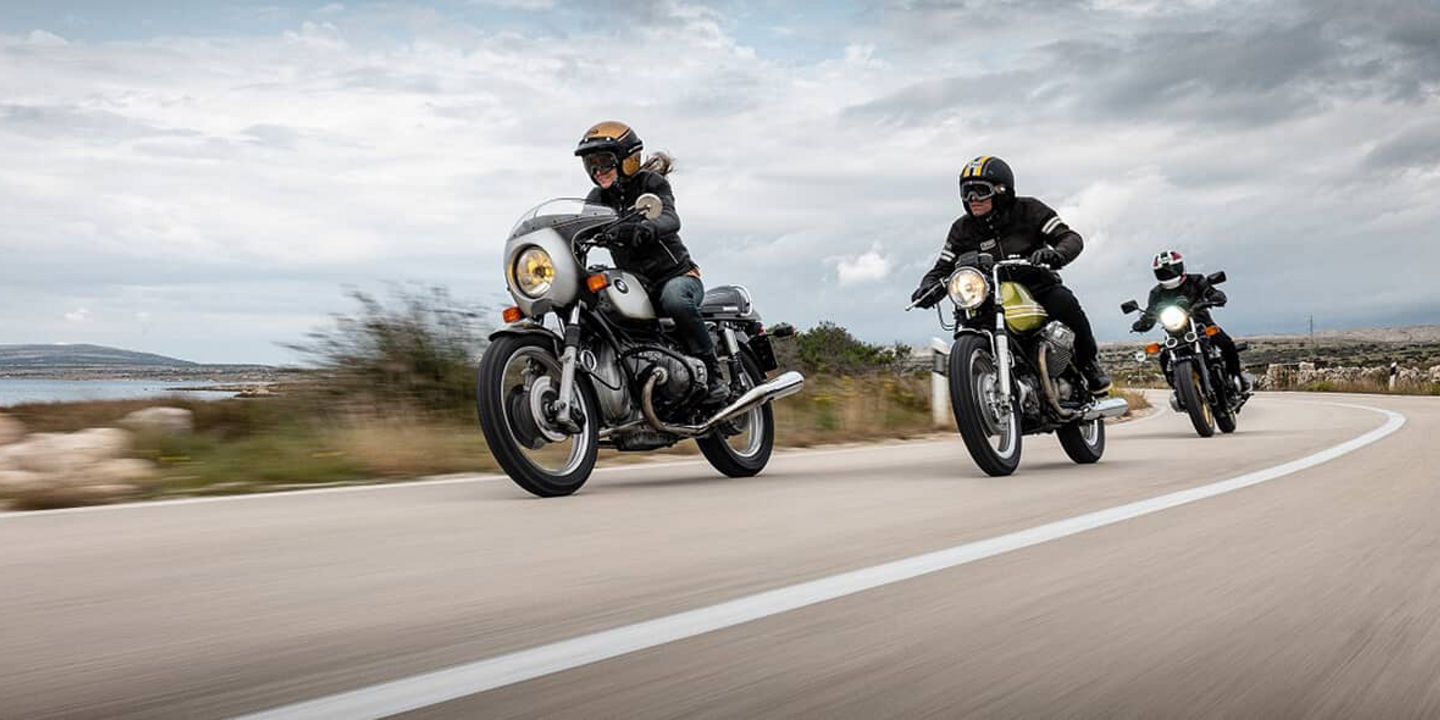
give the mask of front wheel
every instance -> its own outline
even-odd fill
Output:
[[[695,440],[701,452],[714,468],[729,477],[750,477],[756,475],[767,465],[774,446],[774,424],[772,403],[766,403],[724,423],[727,427]],[[763,375],[754,361],[747,355],[742,354],[741,359],[745,372],[741,380],[742,387],[747,391],[763,380]]]
[[[1199,368],[1194,361],[1177,364],[1174,374],[1175,386],[1180,402],[1186,410],[1197,433],[1202,437],[1211,437],[1215,432],[1215,418],[1209,404],[1201,392],[1202,385]]]
[[[498,337],[485,351],[478,370],[477,405],[481,427],[492,455],[513,481],[523,489],[543,498],[570,495],[582,487],[594,468],[598,451],[598,402],[586,376],[576,374],[571,402],[581,426],[579,433],[567,433],[555,422],[553,408],[558,396],[562,366],[549,339],[539,335]]]
[[[948,376],[952,406],[959,432],[972,458],[983,471],[992,476],[1009,476],[1018,466],[1021,455],[1021,435],[1019,418],[1013,401],[1000,395],[999,370],[988,341],[984,337],[967,334],[957,339],[951,349]]]
[[[1068,457],[1078,464],[1092,464],[1101,460],[1105,447],[1105,425],[1103,419],[1098,418],[1091,421],[1082,421],[1069,424],[1057,429],[1056,434],[1062,447]]]

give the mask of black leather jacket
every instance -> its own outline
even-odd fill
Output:
[[[1148,303],[1138,323],[1138,330],[1147,330],[1154,326],[1161,307],[1172,305],[1182,298],[1186,307],[1191,308],[1202,300],[1215,307],[1225,306],[1227,299],[1225,293],[1209,283],[1204,275],[1188,273],[1177,287],[1170,289],[1157,284],[1150,292]],[[1192,311],[1192,316],[1196,322],[1207,325],[1214,324],[1208,309],[1203,308],[1198,311]]]
[[[953,223],[938,260],[922,281],[922,288],[944,280],[955,268],[956,259],[967,252],[990,253],[997,260],[1018,256],[1028,258],[1034,251],[1048,245],[1060,253],[1064,265],[1071,262],[1084,250],[1081,236],[1061,221],[1057,213],[1038,199],[1022,196],[1015,198],[1007,209],[993,211],[980,219],[966,214]],[[1008,277],[1029,286],[1033,290],[1038,290],[1060,282],[1056,274],[1042,268],[1017,268],[1005,271]]]
[[[604,205],[622,213],[629,210],[640,195],[647,193],[658,195],[664,206],[661,215],[653,221],[648,221],[655,230],[654,238],[634,247],[612,247],[610,251],[617,267],[640,275],[652,291],[658,291],[665,282],[688,272],[696,267],[678,233],[681,223],[675,208],[673,192],[669,183],[662,175],[648,171],[641,171],[629,178],[622,178],[608,189],[594,187],[586,198],[587,202]]]

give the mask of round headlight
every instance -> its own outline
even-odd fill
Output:
[[[1161,323],[1168,330],[1173,331],[1177,331],[1183,328],[1188,324],[1189,318],[1188,313],[1179,307],[1175,306],[1169,306],[1162,310],[1159,317]]]
[[[527,297],[538,298],[546,293],[551,287],[555,273],[553,261],[548,252],[537,246],[532,246],[520,253],[515,262],[513,275],[517,289]]]
[[[970,268],[963,268],[950,277],[948,284],[948,290],[951,300],[959,307],[963,309],[972,309],[982,304],[987,297],[988,289],[986,280],[980,272]]]

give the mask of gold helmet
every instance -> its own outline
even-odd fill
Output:
[[[604,121],[594,125],[584,133],[574,153],[581,158],[588,177],[595,183],[595,173],[617,167],[622,177],[630,177],[640,171],[643,143],[634,130],[624,123],[613,121]]]

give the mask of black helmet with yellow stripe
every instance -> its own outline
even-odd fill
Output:
[[[1013,172],[1008,164],[1000,158],[992,156],[978,156],[963,167],[959,177],[960,193],[968,211],[970,200],[982,200],[995,197],[999,207],[1003,209],[1013,202],[1015,196]]]
[[[584,133],[574,153],[581,158],[588,176],[594,183],[596,174],[612,168],[618,168],[622,177],[631,177],[640,171],[643,143],[634,130],[624,123],[613,121],[604,121],[594,125]]]

